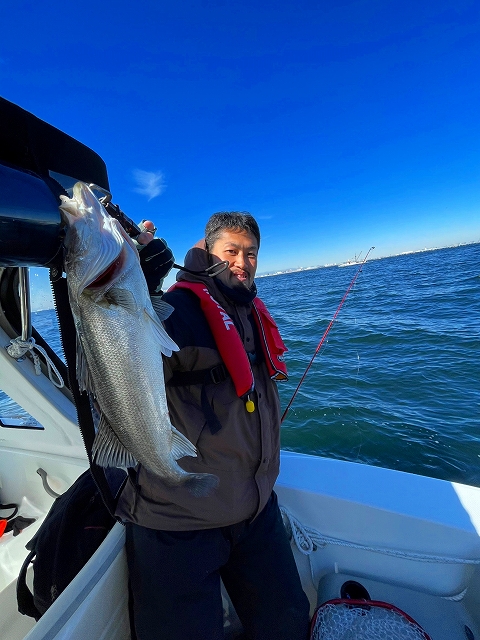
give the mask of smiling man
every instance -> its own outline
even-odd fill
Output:
[[[219,477],[219,486],[206,497],[193,496],[186,488],[172,488],[141,467],[131,476],[121,498],[118,511],[127,525],[127,548],[135,630],[138,640],[223,640],[223,613],[219,579],[222,579],[243,624],[245,640],[306,640],[308,633],[309,603],[302,589],[273,488],[279,469],[280,433],[280,411],[276,380],[287,379],[283,356],[285,348],[272,317],[256,294],[255,277],[260,240],[259,226],[249,213],[225,212],[214,214],[206,224],[205,239],[190,250],[175,285],[162,298],[175,309],[164,326],[181,349],[163,362],[171,423],[197,447],[198,457],[183,457],[178,464],[192,473],[213,473]]]
[[[235,213],[235,219],[244,223],[245,229],[239,227],[231,229],[222,228],[222,224],[228,221],[233,222],[234,214],[216,214],[210,219],[206,229],[206,246],[212,260],[229,261],[229,268],[224,273],[224,279],[228,280],[230,286],[235,287],[240,281],[249,291],[253,284],[256,271],[260,238],[258,227],[254,218],[245,214],[241,218]]]

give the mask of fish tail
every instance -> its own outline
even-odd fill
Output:
[[[188,474],[188,478],[184,482],[185,487],[196,497],[208,497],[219,484],[219,479],[216,475],[204,473],[199,474]]]

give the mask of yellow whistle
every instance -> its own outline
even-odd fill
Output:
[[[248,399],[246,403],[246,408],[247,412],[252,413],[255,411],[255,405],[253,401],[249,399]]]

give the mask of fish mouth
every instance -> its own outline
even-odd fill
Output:
[[[122,275],[128,263],[127,247],[129,243],[136,250],[134,246],[118,222],[109,216],[99,201],[88,186],[81,182],[77,182],[74,187],[72,200],[62,196],[61,210],[70,229],[77,229],[76,236],[81,238],[80,251],[76,253],[74,243],[70,260],[72,264],[78,264],[81,275],[76,295],[80,296],[84,291],[89,294],[98,292],[98,298],[115,284]],[[97,236],[97,242],[94,246],[95,250],[89,253],[93,236]],[[67,246],[67,253],[70,253],[70,246]]]

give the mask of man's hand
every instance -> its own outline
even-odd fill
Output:
[[[139,246],[139,252],[140,262],[147,284],[150,295],[160,294],[164,279],[170,271],[174,263],[174,257],[172,252],[163,238],[154,238],[155,229],[154,224],[150,221],[143,221],[139,226],[143,230],[136,239],[137,243],[144,246]]]

